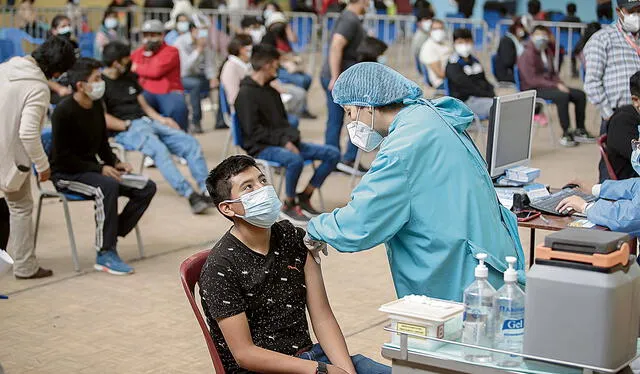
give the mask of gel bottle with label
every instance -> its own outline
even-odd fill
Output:
[[[494,348],[500,350],[518,353],[522,353],[524,333],[525,299],[525,294],[517,283],[517,273],[514,267],[517,260],[515,257],[505,257],[509,266],[504,275],[505,284],[496,293],[494,299],[495,333],[494,344]],[[522,363],[522,357],[495,353],[497,365],[507,367],[519,367]]]
[[[463,331],[462,342],[468,344],[490,348],[492,348],[493,334],[492,328],[493,322],[493,299],[496,292],[492,285],[488,281],[488,268],[484,265],[484,261],[487,257],[487,253],[480,253],[475,257],[479,260],[479,264],[475,269],[475,281],[465,289],[463,297],[464,310],[463,321]],[[464,352],[464,358],[469,361],[485,363],[492,361],[492,353],[486,350],[465,347]]]

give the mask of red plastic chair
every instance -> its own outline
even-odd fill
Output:
[[[599,148],[600,153],[605,163],[609,176],[612,180],[618,180],[618,179],[612,166],[608,157],[607,148],[606,141],[607,143],[607,136],[608,135],[604,134],[597,139],[597,143]]]
[[[195,286],[198,282],[202,268],[211,250],[204,250],[195,254],[184,260],[180,267],[181,280],[184,290],[202,331],[212,360],[216,374],[224,374],[225,370],[222,363],[212,338],[210,334],[209,329],[197,304],[194,293]]]

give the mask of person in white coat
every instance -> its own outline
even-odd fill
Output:
[[[58,77],[74,64],[76,58],[73,44],[67,39],[60,37],[52,37],[39,46],[31,55],[23,57],[15,57],[0,65],[0,111],[3,117],[0,123],[0,191],[4,194],[9,208],[11,232],[7,248],[14,259],[14,276],[19,279],[41,278],[53,275],[52,271],[40,267],[36,258],[32,219],[33,201],[31,193],[31,164],[35,164],[35,168],[41,182],[48,180],[51,173],[47,156],[41,142],[41,131],[50,101],[50,93],[47,83],[49,79]]]

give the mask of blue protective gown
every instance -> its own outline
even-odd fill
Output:
[[[595,224],[607,227],[613,231],[627,233],[636,237],[640,236],[640,178],[633,178],[631,179],[617,181],[609,180],[605,181],[601,186],[599,198],[586,212],[587,218]]]
[[[473,113],[459,100],[447,97],[435,101],[419,100],[401,110],[390,126],[389,132],[368,172],[352,193],[351,200],[346,206],[314,218],[308,225],[308,234],[314,239],[323,241],[342,252],[358,252],[385,243],[397,295],[419,294],[442,299],[461,301],[464,289],[474,280],[475,253],[488,252],[489,281],[497,288],[503,284],[502,273],[508,268],[504,256],[516,256],[520,279],[524,283],[524,256],[518,234],[516,216],[500,205],[484,160],[465,131],[473,119]]]

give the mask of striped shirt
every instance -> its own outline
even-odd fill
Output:
[[[613,23],[594,34],[587,43],[584,49],[584,54],[586,63],[585,90],[590,101],[599,107],[603,118],[608,118],[613,114],[613,110],[622,106],[631,104],[631,96],[629,86],[629,78],[640,69],[640,57],[638,53],[627,41],[624,35],[618,28],[618,23]],[[628,34],[631,39],[635,39],[632,34]]]

